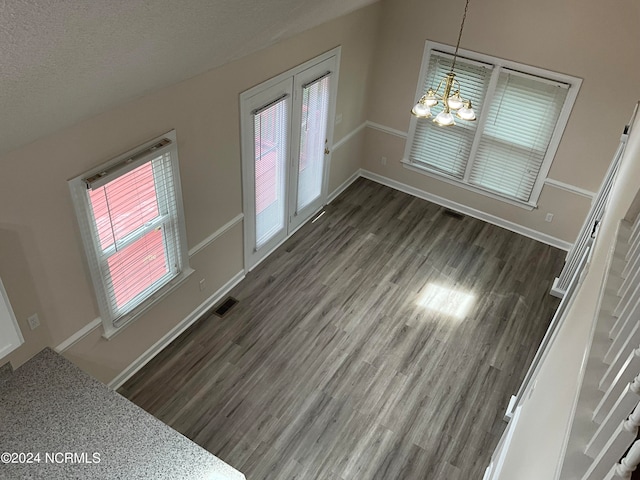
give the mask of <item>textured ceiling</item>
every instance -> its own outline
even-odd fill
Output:
[[[368,0],[0,0],[0,153],[4,153],[135,97],[193,76],[373,2]]]

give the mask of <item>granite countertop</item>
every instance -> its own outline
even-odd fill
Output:
[[[178,479],[245,480],[242,474],[87,374],[61,356],[49,349],[45,349],[13,373],[0,387],[0,479]],[[16,461],[30,460],[34,463],[7,463],[3,452],[31,454],[20,458],[14,455]]]

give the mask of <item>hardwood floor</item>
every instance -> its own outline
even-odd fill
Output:
[[[123,395],[244,473],[249,480],[267,479],[435,479],[458,480],[481,479],[504,426],[502,418],[510,396],[516,392],[558,303],[549,293],[552,279],[560,272],[565,252],[469,217],[455,219],[438,206],[361,178],[327,208],[324,217],[306,225],[251,273],[230,294],[241,301],[223,319],[213,316],[196,323],[119,389]],[[470,312],[462,319],[418,304],[430,287],[431,308],[445,295],[441,309],[460,307],[464,299],[446,295],[450,290],[473,296]]]

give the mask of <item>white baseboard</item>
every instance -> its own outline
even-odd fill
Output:
[[[368,179],[406,193],[481,220],[498,226],[530,238],[566,251],[569,251],[572,245],[571,243],[501,218],[473,208],[447,199],[424,191],[381,175],[363,169],[360,173],[361,176]]]
[[[332,193],[328,195],[327,200],[327,204],[331,203],[332,201],[349,187],[355,181],[362,176],[362,169],[359,169],[351,175],[348,179],[335,189]]]
[[[174,340],[220,300],[245,277],[245,273],[243,269],[235,275],[212,295],[203,302],[184,319],[147,350],[112,380],[107,384],[111,389],[117,389],[151,360],[163,349]]]
[[[98,317],[72,335],[54,348],[55,352],[62,353],[70,347],[85,337],[102,324],[102,319]]]

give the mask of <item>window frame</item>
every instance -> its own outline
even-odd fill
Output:
[[[411,162],[410,155],[418,122],[431,120],[420,120],[411,114],[409,130],[401,163],[408,169],[473,192],[528,210],[537,208],[538,201],[574,105],[582,83],[580,78],[464,49],[459,49],[458,56],[470,61],[488,64],[492,66],[485,98],[492,102],[501,71],[507,69],[539,77],[543,80],[568,84],[567,94],[535,182],[528,201],[523,201],[467,182],[480,140],[483,136],[484,126],[490,110],[489,103],[483,103],[477,123],[476,131],[469,157],[465,160],[466,170],[463,179],[459,179],[420,163]],[[424,48],[421,67],[418,79],[414,104],[424,94],[424,85],[428,72],[429,59],[433,51],[453,55],[456,47],[428,40]],[[464,98],[464,85],[462,85],[462,95]],[[442,128],[456,128],[457,126]]]
[[[172,130],[89,170],[68,181],[72,199],[78,222],[85,254],[106,338],[110,338],[140,316],[185,281],[195,271],[189,266],[189,261],[179,167],[176,130]],[[164,243],[164,252],[168,261],[175,267],[133,298],[142,297],[137,300],[131,299],[134,303],[133,307],[124,311],[113,307],[109,299],[112,287],[109,272],[103,271],[105,264],[112,255],[105,254],[94,219],[88,187],[85,180],[97,174],[123,164],[122,171],[116,170],[104,184],[107,184],[168,152],[169,158],[166,168],[171,171],[162,173],[172,179],[174,196],[173,201],[160,194],[158,216],[151,221],[136,228],[121,239],[114,238],[114,243],[110,248],[120,251],[158,228],[163,229],[163,239],[170,234],[175,243],[175,248],[167,248],[166,239]],[[144,152],[165,138],[172,142],[160,151]],[[136,166],[132,168],[124,165],[125,160],[140,156],[135,161]],[[155,178],[157,165],[151,163],[151,167]]]

